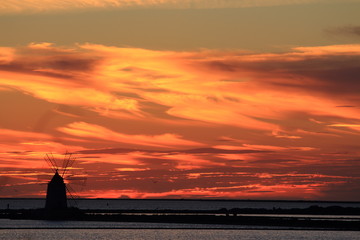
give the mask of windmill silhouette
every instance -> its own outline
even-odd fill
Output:
[[[64,182],[64,177],[68,171],[73,165],[76,159],[73,153],[65,152],[62,162],[62,166],[60,168],[58,162],[60,160],[56,159],[52,153],[46,154],[44,158],[50,167],[54,174],[51,180],[48,184],[46,198],[45,209],[49,211],[59,211],[64,210],[68,208],[67,199],[67,193],[76,204],[75,195],[71,192],[75,192]]]

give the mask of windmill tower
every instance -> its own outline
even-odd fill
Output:
[[[72,197],[64,181],[64,176],[67,171],[73,164],[75,160],[72,153],[66,152],[60,169],[57,162],[53,155],[54,154],[47,154],[44,158],[51,168],[54,174],[51,180],[48,184],[47,191],[45,209],[48,211],[61,211],[67,209],[67,192],[69,192],[69,195]]]
[[[62,210],[67,208],[66,186],[63,179],[59,174],[57,170],[51,180],[48,184],[46,199],[45,209],[50,210]]]

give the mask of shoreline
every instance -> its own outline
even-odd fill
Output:
[[[230,199],[218,198],[220,199],[214,198],[203,199],[191,198],[178,198],[180,199],[173,198],[169,199],[165,198],[112,198],[76,198],[75,200],[83,201],[81,200],[90,201],[97,200],[120,201],[191,201],[218,202],[216,201],[225,202],[281,202],[298,203],[296,202],[305,203],[335,203],[356,204],[360,204],[360,201],[348,201],[328,200],[292,200],[288,200],[284,199],[280,200],[272,199]],[[5,200],[44,200],[45,202],[46,197],[10,197],[8,198],[4,197],[0,197],[0,201]]]
[[[360,208],[350,210],[356,211],[352,215],[347,216],[357,216],[350,218],[344,218],[347,208],[337,208],[342,214],[337,217],[335,213],[330,214],[333,218],[327,218],[328,214],[323,214],[323,217],[312,210],[312,216],[305,216],[299,213],[300,210],[304,213],[311,214],[310,210],[318,209],[319,210],[324,210],[324,208],[312,208],[308,209],[295,209],[295,213],[288,215],[279,214],[275,216],[271,214],[264,213],[264,209],[247,209],[254,211],[263,211],[262,216],[245,213],[245,209],[237,209],[228,211],[224,209],[209,212],[199,211],[176,212],[174,211],[119,211],[105,212],[101,210],[96,211],[92,210],[87,211],[75,208],[71,208],[55,211],[49,211],[45,209],[19,210],[0,210],[0,218],[4,219],[23,220],[68,221],[93,222],[142,223],[186,224],[199,225],[203,224],[210,225],[219,225],[224,227],[224,229],[231,229],[237,226],[243,230],[242,226],[249,226],[262,229],[266,227],[281,229],[298,229],[302,230],[306,229],[319,230],[359,231],[360,231]],[[272,211],[278,211],[282,209],[275,209]]]
[[[0,227],[0,231],[3,230],[170,230],[199,230],[222,231],[220,230],[227,231],[231,230],[236,231],[242,230],[251,231],[260,231],[264,230],[269,231],[325,231],[348,232],[356,232],[360,231],[360,230],[346,229],[335,229],[323,228],[325,229],[319,228],[268,228],[264,227],[254,228],[228,228],[222,227],[224,228],[220,228],[190,227],[176,227],[172,228],[166,227],[168,228],[154,227],[115,227],[76,227],[71,228],[61,227],[52,228],[48,227],[40,227],[32,228],[28,227],[12,228],[6,228]]]

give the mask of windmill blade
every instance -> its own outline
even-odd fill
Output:
[[[68,157],[65,159],[64,164],[64,168],[63,172],[61,176],[64,176],[68,168],[71,157],[72,154],[70,153]],[[66,158],[66,154],[68,154],[66,151],[65,156]]]
[[[54,170],[57,170],[58,166],[57,168],[57,164],[53,155],[53,153],[49,153],[52,155],[47,154],[47,156]]]
[[[65,185],[67,191],[69,195],[71,200],[73,201],[75,206],[78,207],[78,202],[77,200],[81,198],[75,193],[75,192],[69,185]]]
[[[68,156],[68,151],[66,151],[63,158],[62,165],[62,169],[65,169],[66,160],[67,154]]]
[[[73,154],[71,152],[71,159],[69,159],[69,163],[68,166],[69,168],[72,167],[76,159],[76,157],[72,157]]]
[[[69,157],[71,157],[70,155],[68,158],[69,153],[66,151],[65,155],[64,153],[64,158],[63,162],[62,166],[63,164],[62,169],[63,167],[62,177],[64,176],[66,171],[67,171],[67,167],[69,159]]]
[[[56,164],[55,164],[53,159],[51,159],[51,158],[47,153],[44,157],[45,160],[54,173],[56,172]]]
[[[50,155],[51,153],[51,158],[55,168],[56,168],[57,171],[58,169],[58,165],[56,161],[56,159],[51,151]]]
[[[65,160],[63,173],[62,174],[63,177],[68,169],[69,168],[73,165],[75,161],[75,156],[74,158],[72,153],[67,153],[68,155],[67,159]]]
[[[46,154],[44,157],[44,159],[51,169],[53,169],[53,167],[50,160],[48,158]]]

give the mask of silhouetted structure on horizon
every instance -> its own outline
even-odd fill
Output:
[[[67,203],[67,193],[68,189],[64,181],[64,176],[68,169],[71,168],[75,160],[72,153],[66,152],[62,161],[61,167],[58,166],[58,160],[54,157],[52,153],[50,154],[46,154],[44,158],[51,168],[54,174],[51,180],[48,184],[46,197],[45,210],[47,214],[61,217],[65,211],[69,210]],[[72,198],[72,195],[69,191],[69,194]],[[61,172],[59,175],[59,171]]]
[[[66,186],[63,179],[59,174],[57,169],[51,181],[48,184],[45,208],[46,210],[55,211],[67,209],[67,208]]]

